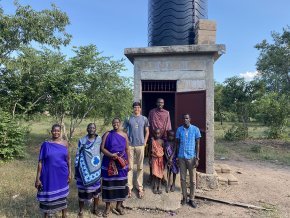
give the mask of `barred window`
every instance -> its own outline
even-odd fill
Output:
[[[171,92],[176,91],[176,80],[143,80],[142,83],[142,92],[158,92],[156,91],[165,92]]]

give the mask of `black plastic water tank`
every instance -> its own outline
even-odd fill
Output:
[[[196,22],[200,19],[207,19],[207,0],[148,0],[149,5],[148,8],[148,46],[158,46],[181,45],[185,45],[194,44],[194,38],[195,36],[194,29]]]

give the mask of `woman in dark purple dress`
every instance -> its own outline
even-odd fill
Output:
[[[102,199],[106,204],[106,208],[103,213],[103,217],[107,217],[110,211],[110,202],[117,202],[116,207],[116,211],[121,215],[125,214],[122,205],[123,201],[127,198],[128,194],[128,186],[127,188],[128,179],[127,174],[130,169],[129,159],[128,161],[129,151],[128,138],[126,133],[123,132],[119,127],[121,122],[119,118],[114,118],[112,122],[113,129],[105,134],[102,141],[101,150],[104,155],[102,163]]]
[[[66,217],[67,200],[66,199],[69,193],[69,183],[71,179],[71,167],[68,148],[68,142],[61,139],[61,126],[57,124],[54,124],[51,130],[52,138],[50,141],[46,141],[42,143],[40,151],[35,186],[38,189],[37,198],[39,202],[40,210],[44,213],[44,217],[47,217],[52,214],[58,211],[62,210],[62,217]]]

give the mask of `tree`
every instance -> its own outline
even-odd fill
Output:
[[[0,103],[1,107],[10,112],[14,116],[16,111],[22,114],[27,114],[32,110],[45,98],[47,93],[43,90],[44,79],[47,68],[50,64],[50,60],[48,60],[51,56],[46,57],[46,49],[38,50],[32,48],[31,45],[32,42],[39,47],[43,45],[51,46],[53,48],[59,48],[63,45],[67,45],[70,41],[71,37],[65,30],[66,26],[70,23],[68,16],[54,5],[49,10],[35,11],[29,6],[22,6],[16,2],[16,10],[14,15],[4,15],[4,11],[0,5],[0,26],[1,28],[0,35]]]
[[[37,50],[31,47],[23,47],[20,54],[16,57],[11,59],[6,65],[6,69],[1,78],[0,95],[1,101],[0,105],[12,114],[13,118],[16,112],[19,114],[24,115],[37,112],[42,112],[45,107],[45,100],[49,95],[48,82],[50,75],[64,68],[65,64],[65,57],[59,52],[55,52],[47,49]]]
[[[270,127],[268,134],[268,138],[277,138],[281,136],[289,118],[290,111],[289,109],[290,79],[289,75],[290,69],[290,27],[287,26],[282,33],[272,32],[273,44],[269,43],[265,40],[255,46],[260,52],[260,54],[256,64],[259,72],[259,79],[265,83],[267,88],[267,93],[260,99],[256,103],[256,118],[258,119]]]
[[[58,9],[54,4],[50,10],[35,11],[29,6],[22,6],[16,2],[16,10],[14,15],[5,15],[1,5],[0,8],[0,25],[1,29],[0,34],[0,59],[3,64],[3,60],[8,58],[13,52],[18,51],[21,47],[29,45],[31,42],[35,42],[39,43],[43,45],[45,44],[53,47],[54,48],[58,48],[62,45],[66,45],[70,42],[71,36],[64,30],[69,23],[69,19],[67,15],[63,12]]]
[[[290,71],[290,27],[288,26],[283,29],[282,35],[276,32],[272,32],[272,37],[274,42],[272,45],[265,40],[255,46],[260,52],[260,54],[256,64],[258,70],[261,78],[265,83],[269,91],[280,92],[286,93],[290,91],[290,79],[288,75]]]
[[[215,82],[215,86],[214,90],[215,92],[214,101],[215,117],[216,120],[220,121],[221,125],[223,124],[224,112],[225,111],[223,107],[222,101],[223,95],[222,90],[223,92],[223,85],[219,83]]]
[[[264,88],[263,83],[258,81],[254,81],[246,82],[244,78],[234,77],[226,79],[224,83],[224,87],[222,91],[223,95],[223,101],[222,103],[224,107],[231,111],[236,113],[239,120],[243,122],[244,127],[247,127],[247,123],[248,123],[251,112],[252,102],[254,101],[264,94]]]
[[[255,102],[255,106],[256,118],[264,123],[269,127],[270,127],[269,131],[267,132],[268,138],[278,138],[282,136],[284,130],[287,125],[290,111],[290,103],[289,98],[290,97],[285,94],[280,94],[276,92],[272,92],[265,94],[265,95]]]
[[[68,139],[71,139],[75,130],[87,116],[95,116],[103,119],[106,124],[112,117],[121,116],[129,112],[129,106],[132,100],[132,91],[125,78],[121,77],[119,74],[124,68],[124,64],[122,60],[116,61],[109,57],[101,56],[95,45],[90,45],[86,46],[81,46],[74,49],[75,55],[68,60],[66,68],[60,73],[56,74],[50,78],[51,84],[51,88],[49,104],[51,114],[55,115],[63,125],[66,116],[70,119]]]

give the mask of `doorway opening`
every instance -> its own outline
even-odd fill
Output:
[[[148,117],[150,109],[156,108],[156,102],[158,98],[163,98],[165,103],[164,108],[164,109],[169,111],[170,115],[171,123],[173,129],[175,125],[174,113],[175,115],[175,93],[170,93],[158,92],[153,93],[143,92],[142,95],[142,114]]]
[[[142,112],[147,118],[151,109],[156,108],[156,102],[158,98],[163,98],[165,103],[164,108],[164,109],[169,111],[170,115],[171,123],[173,129],[175,126],[175,101],[176,85],[176,81],[174,80],[143,80],[142,83]]]

